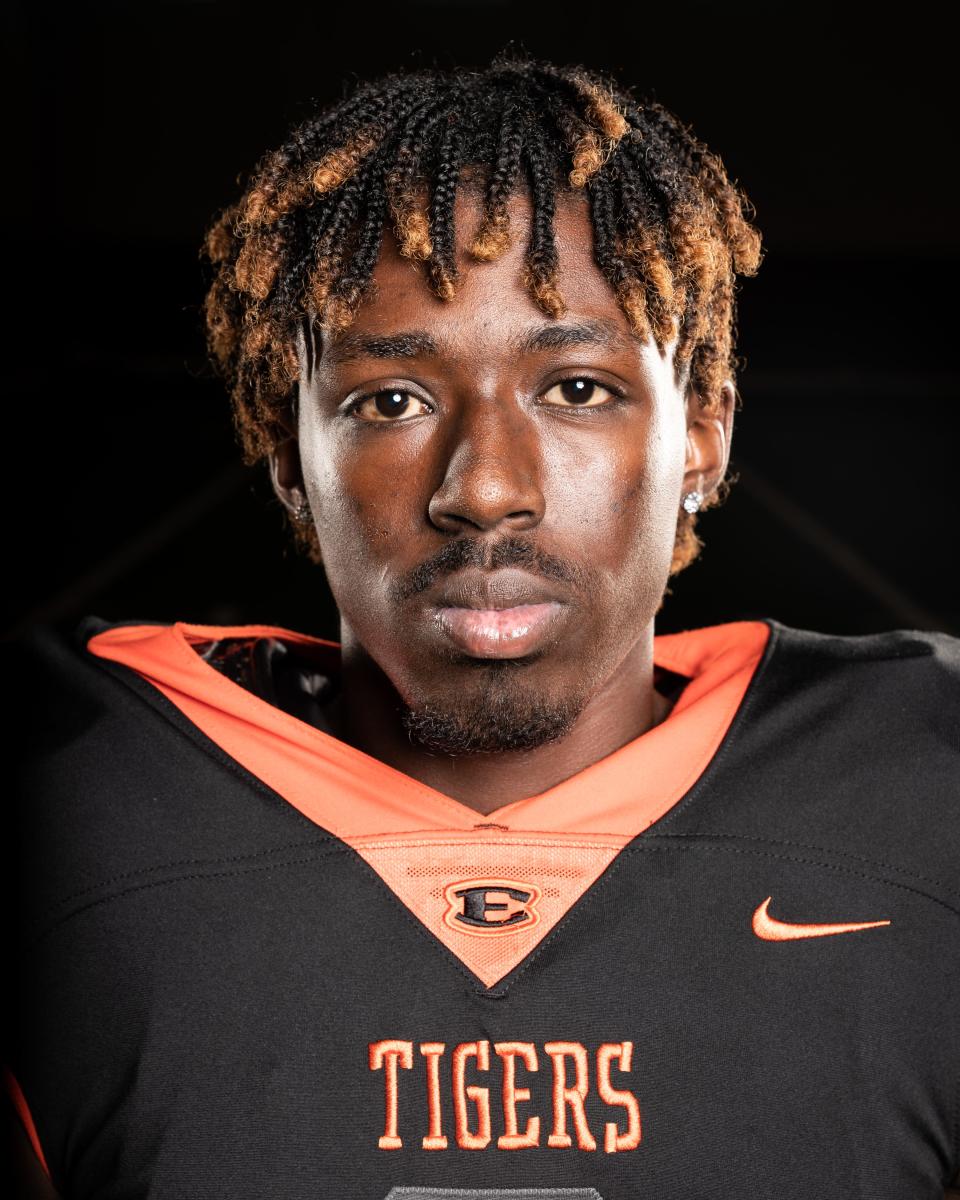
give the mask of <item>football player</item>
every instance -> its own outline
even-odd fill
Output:
[[[941,1197],[957,1176],[960,1067],[960,806],[957,731],[960,642],[933,632],[839,638],[756,620],[657,635],[667,582],[698,554],[697,514],[723,499],[737,397],[734,344],[736,279],[756,272],[762,253],[749,202],[717,157],[665,108],[582,66],[561,67],[510,51],[479,72],[415,71],[366,82],[306,120],[258,168],[206,238],[214,274],[205,312],[213,357],[227,381],[246,462],[265,462],[301,547],[325,573],[341,616],[338,642],[272,626],[87,618],[71,639],[39,630],[18,652],[26,735],[20,821],[24,875],[17,1030],[6,1075],[40,1189],[66,1197],[599,1198],[902,1200]]]

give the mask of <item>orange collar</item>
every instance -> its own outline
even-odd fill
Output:
[[[220,673],[191,648],[195,642],[232,637],[272,637],[329,651],[331,672],[337,670],[339,644],[272,625],[208,626],[177,622],[172,625],[116,626],[92,637],[86,646],[92,654],[126,665],[154,685],[211,740],[320,827],[347,841],[374,836],[477,829],[477,811],[268,703]],[[691,678],[668,717],[649,731],[547,791],[513,802],[491,814],[498,827],[515,832],[610,836],[621,842],[640,833],[670,809],[703,774],[729,729],[771,635],[769,624],[743,620],[654,638],[654,664]]]

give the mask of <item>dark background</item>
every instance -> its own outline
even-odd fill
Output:
[[[719,154],[755,204],[767,256],[758,276],[741,284],[739,353],[746,358],[732,462],[741,477],[727,504],[700,522],[707,546],[699,562],[677,579],[658,624],[662,631],[766,614],[795,625],[849,634],[908,626],[960,632],[960,597],[954,577],[958,433],[953,298],[959,251],[953,171],[957,123],[954,45],[931,5],[894,9],[818,4],[613,6],[438,2],[301,6],[147,2],[134,5],[75,5],[59,13],[14,5],[9,17],[8,217],[5,262],[13,311],[8,350],[6,522],[11,573],[2,625],[8,635],[38,620],[68,625],[87,612],[113,619],[275,623],[336,639],[339,630],[322,571],[297,557],[264,471],[241,468],[224,393],[205,362],[199,310],[204,285],[197,249],[210,216],[237,194],[237,178],[305,112],[309,98],[336,99],[351,79],[405,66],[480,67],[511,37],[534,54],[605,70],[672,107]]]

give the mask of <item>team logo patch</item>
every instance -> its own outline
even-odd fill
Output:
[[[541,919],[536,907],[541,897],[541,890],[533,885],[513,880],[498,878],[482,878],[458,881],[447,886],[443,891],[447,907],[443,920],[446,925],[462,933],[484,936],[502,935],[533,928]]]

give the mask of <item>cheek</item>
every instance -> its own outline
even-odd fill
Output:
[[[396,462],[395,451],[379,455],[375,452],[358,454],[349,436],[337,436],[320,426],[302,431],[300,440],[303,477],[314,518],[324,562],[338,567],[337,575],[350,574],[364,561],[381,559],[387,545],[410,532],[417,482],[418,461]],[[383,440],[392,440],[388,433]]]
[[[638,491],[639,511],[637,515],[638,524],[645,532],[645,550],[651,561],[651,566],[658,563],[667,572],[673,554],[679,510],[679,504],[686,459],[686,428],[680,412],[658,422],[653,432]]]
[[[592,560],[611,569],[619,568],[629,575],[631,566],[645,574],[668,568],[672,556],[685,458],[685,424],[669,411],[644,424],[635,425],[630,436],[613,439],[587,453],[566,454],[559,459],[550,486],[551,507],[562,527],[589,545]]]

